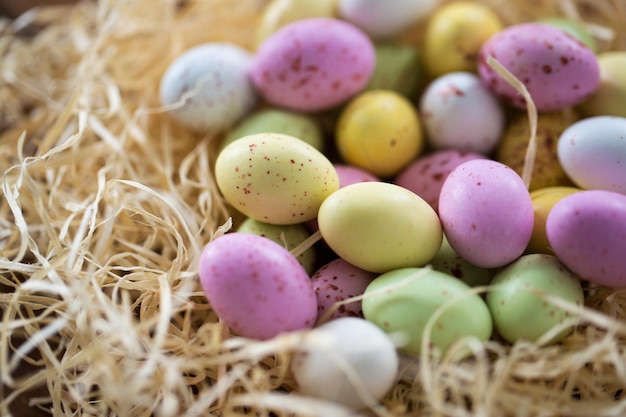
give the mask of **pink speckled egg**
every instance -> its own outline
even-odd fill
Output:
[[[530,239],[533,230],[534,216],[532,202],[528,191],[520,176],[508,166],[492,160],[476,159],[464,163],[456,167],[449,175],[443,185],[439,201],[439,213],[446,237],[454,251],[465,260],[479,267],[492,268],[502,266],[516,259],[522,254]]]
[[[341,164],[333,164],[339,178],[339,188],[356,183],[363,182],[376,181],[380,181],[380,179],[366,170],[351,165]]]
[[[331,309],[335,303],[363,294],[368,285],[377,275],[373,273],[365,271],[340,258],[332,261],[323,266],[314,273],[311,279],[314,289],[317,295],[318,305],[318,319]],[[364,317],[360,301],[339,306],[328,319],[335,319],[341,317]]]
[[[494,35],[484,43],[480,51],[478,67],[481,78],[501,97],[516,107],[525,108],[525,99],[503,79],[487,64],[487,57],[492,56],[518,78],[525,85],[532,97],[539,111],[559,110],[580,103],[592,95],[599,85],[600,75],[598,62],[594,53],[581,42],[557,28],[540,23],[525,23],[511,26]]]
[[[438,210],[439,195],[444,182],[450,172],[459,165],[464,162],[471,160],[485,158],[480,154],[452,149],[447,149],[433,152],[418,158],[403,171],[394,179],[394,183],[412,191],[429,203],[433,209]]]
[[[304,112],[312,112],[330,108],[342,103],[365,87],[373,73],[375,61],[375,51],[371,40],[357,27],[347,22],[330,18],[310,18],[297,21],[280,29],[262,43],[256,52],[251,71],[251,78],[257,89],[267,101],[276,106]]]
[[[199,277],[206,296],[213,309],[224,323],[241,336],[263,340],[271,338],[281,333],[312,327],[315,323],[317,315],[317,299],[307,272],[290,253],[280,245],[266,238],[256,235],[240,233],[229,233],[214,240],[204,248],[199,263]]]
[[[611,191],[601,190],[587,190],[572,194],[560,200],[549,213],[546,224],[547,237],[554,252],[561,262],[580,277],[598,284],[614,287],[626,287],[626,195]]]

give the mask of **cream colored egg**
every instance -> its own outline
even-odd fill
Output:
[[[381,182],[364,182],[346,186],[329,196],[321,205],[318,216],[319,229],[325,241],[341,258],[362,269],[372,272],[381,273],[399,268],[422,266],[429,262],[437,253],[441,245],[443,237],[441,224],[437,215],[427,202],[409,190],[393,184]]]
[[[215,164],[215,175],[218,186],[226,201],[236,209],[251,218],[270,224],[292,224],[304,222],[315,218],[320,205],[328,196],[339,188],[339,179],[336,171],[331,162],[320,152],[305,142],[292,136],[278,134],[262,133],[244,137],[231,143],[220,152]]]

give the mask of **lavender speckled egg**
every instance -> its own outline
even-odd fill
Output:
[[[439,201],[439,214],[445,234],[451,246],[458,255],[474,265],[485,268],[493,268],[502,266],[516,259],[522,254],[530,239],[533,230],[534,216],[532,202],[528,191],[519,175],[509,167],[496,161],[479,159],[462,163],[450,173],[442,188]]]
[[[241,336],[258,339],[269,339],[281,333],[313,327],[317,316],[317,299],[308,275],[301,265],[285,248],[266,238],[256,235],[240,233],[229,233],[214,240],[204,248],[199,263],[199,273],[200,281],[207,298],[216,314],[235,332]]]
[[[318,305],[318,319],[325,315],[336,303],[363,294],[368,285],[377,275],[373,273],[365,271],[340,258],[332,261],[323,266],[315,272],[311,278],[314,289],[317,295]],[[339,306],[329,318],[329,320],[344,317],[363,317],[361,301],[347,304]]]
[[[455,168],[462,163],[470,160],[487,158],[479,154],[452,149],[447,149],[433,152],[418,158],[406,168],[394,179],[394,183],[408,189],[424,199],[433,209],[438,210],[439,197],[443,184],[450,172]]]
[[[509,103],[520,108],[525,108],[526,104],[522,96],[493,70],[487,63],[487,57],[492,56],[521,81],[529,91],[539,111],[559,110],[580,103],[593,94],[599,84],[600,74],[598,62],[594,53],[581,42],[557,28],[539,23],[524,23],[511,26],[496,34],[486,41],[480,50],[478,67],[481,78],[500,96]]]
[[[351,165],[345,164],[341,164],[335,163],[334,166],[337,173],[339,177],[339,188],[344,187],[352,184],[361,182],[380,181],[380,179],[371,173],[365,170]]]
[[[257,89],[267,101],[276,106],[304,112],[312,112],[331,108],[342,103],[361,90],[366,86],[373,72],[375,63],[375,52],[373,43],[359,28],[347,22],[330,18],[308,18],[289,24],[280,29],[262,43],[256,53],[251,70],[251,78]]]
[[[587,190],[575,193],[565,197],[556,203],[548,215],[546,223],[546,233],[551,246],[558,259],[571,270],[582,278],[598,284],[614,287],[626,287],[626,226],[626,195],[606,190]]]
[[[257,95],[248,75],[252,62],[252,55],[242,48],[233,44],[216,42],[199,45],[187,50],[173,61],[163,75],[160,84],[160,98],[161,104],[168,107],[168,114],[175,120],[187,128],[199,132],[217,134],[229,128],[257,104]]]

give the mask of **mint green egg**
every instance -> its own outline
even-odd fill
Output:
[[[424,72],[419,53],[414,47],[387,42],[375,45],[376,61],[375,69],[365,90],[390,90],[408,97],[412,98],[415,93],[424,83]]]
[[[471,288],[461,281],[447,274],[427,268],[404,268],[388,272],[377,277],[366,289],[362,303],[362,308],[366,319],[376,324],[389,334],[394,334],[407,343],[399,347],[408,354],[420,355],[424,337],[429,336],[430,345],[445,351],[455,343],[462,343],[469,339],[485,341],[490,338],[492,331],[492,320],[488,309],[484,301],[479,295],[470,292]],[[427,322],[434,319],[430,335],[426,334]],[[442,313],[435,318],[432,317],[440,312]]]
[[[550,17],[539,20],[539,23],[546,24],[557,28],[567,33],[577,39],[594,52],[597,52],[597,43],[586,28],[581,23],[571,19],[560,17]]]
[[[310,236],[307,228],[302,224],[280,225],[269,224],[255,220],[251,218],[246,218],[238,227],[236,231],[242,233],[254,234],[265,237],[275,242],[291,251]],[[310,275],[314,272],[316,255],[313,246],[295,258],[299,261],[299,262]]]
[[[319,150],[323,150],[323,136],[320,128],[315,120],[310,116],[288,111],[276,109],[264,109],[251,114],[242,119],[226,136],[221,145],[222,148],[239,138],[250,135],[260,133],[276,133],[283,134],[295,137],[306,142],[311,146]]]
[[[453,249],[444,234],[444,236],[440,250],[430,262],[433,269],[455,277],[472,287],[483,286],[489,285],[495,273],[494,269],[481,268],[470,263],[459,256]]]
[[[573,315],[546,298],[546,296],[552,296],[576,306],[582,306],[584,301],[583,291],[580,283],[576,276],[572,273],[554,256],[543,254],[531,254],[523,256],[497,273],[492,282],[492,289],[486,296],[488,306],[492,314],[496,330],[503,338],[512,343],[521,340],[537,341],[544,334]],[[572,328],[568,327],[561,331],[548,341],[554,343],[561,341],[571,332]]]

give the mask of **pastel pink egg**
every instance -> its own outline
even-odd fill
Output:
[[[365,271],[339,258],[328,263],[315,272],[311,279],[315,291],[317,295],[318,305],[318,318],[321,318],[328,311],[332,308],[335,303],[363,294],[368,285],[377,275],[373,273]],[[335,312],[329,318],[334,319],[341,317],[364,317],[360,301],[339,306]]]
[[[476,153],[457,150],[455,149],[448,149],[433,152],[418,158],[406,168],[394,179],[394,183],[412,191],[430,204],[433,209],[438,210],[439,198],[440,192],[445,180],[452,170],[462,163],[470,160],[479,159],[485,159],[486,157]]]
[[[380,179],[374,175],[367,171],[357,167],[349,165],[343,164],[333,164],[339,177],[339,188],[344,187],[355,183],[373,181],[380,181]]]
[[[533,230],[534,218],[532,203],[529,193],[524,183],[517,173],[508,166],[492,160],[476,159],[464,163],[456,167],[448,176],[442,187],[439,202],[439,215],[447,238],[451,246],[458,255],[470,263],[483,268],[493,268],[505,265],[519,257],[527,246]]]
[[[525,23],[511,26],[496,34],[486,41],[480,50],[478,68],[481,78],[501,97],[510,104],[522,108],[526,107],[525,99],[487,64],[487,57],[492,56],[521,81],[529,91],[539,111],[549,111],[558,110],[578,104],[592,95],[599,85],[600,73],[597,58],[591,50],[578,40],[555,27],[537,23]]]
[[[602,285],[614,287],[626,287],[626,195],[612,191],[600,190],[586,190],[568,196],[559,201],[549,213],[546,224],[547,237],[554,252],[561,262],[581,278]]]
[[[361,90],[366,86],[374,70],[375,52],[372,42],[363,31],[350,23],[330,18],[311,18],[297,21],[280,29],[264,41],[256,52],[251,69],[251,78],[256,88],[267,101],[276,106],[304,112],[313,112],[333,107],[342,103]]]
[[[199,263],[199,277],[206,296],[213,309],[224,323],[241,336],[263,340],[271,338],[281,333],[313,327],[317,316],[317,299],[308,275],[298,261],[282,246],[262,236],[242,233],[229,233],[214,240],[204,248]]]

